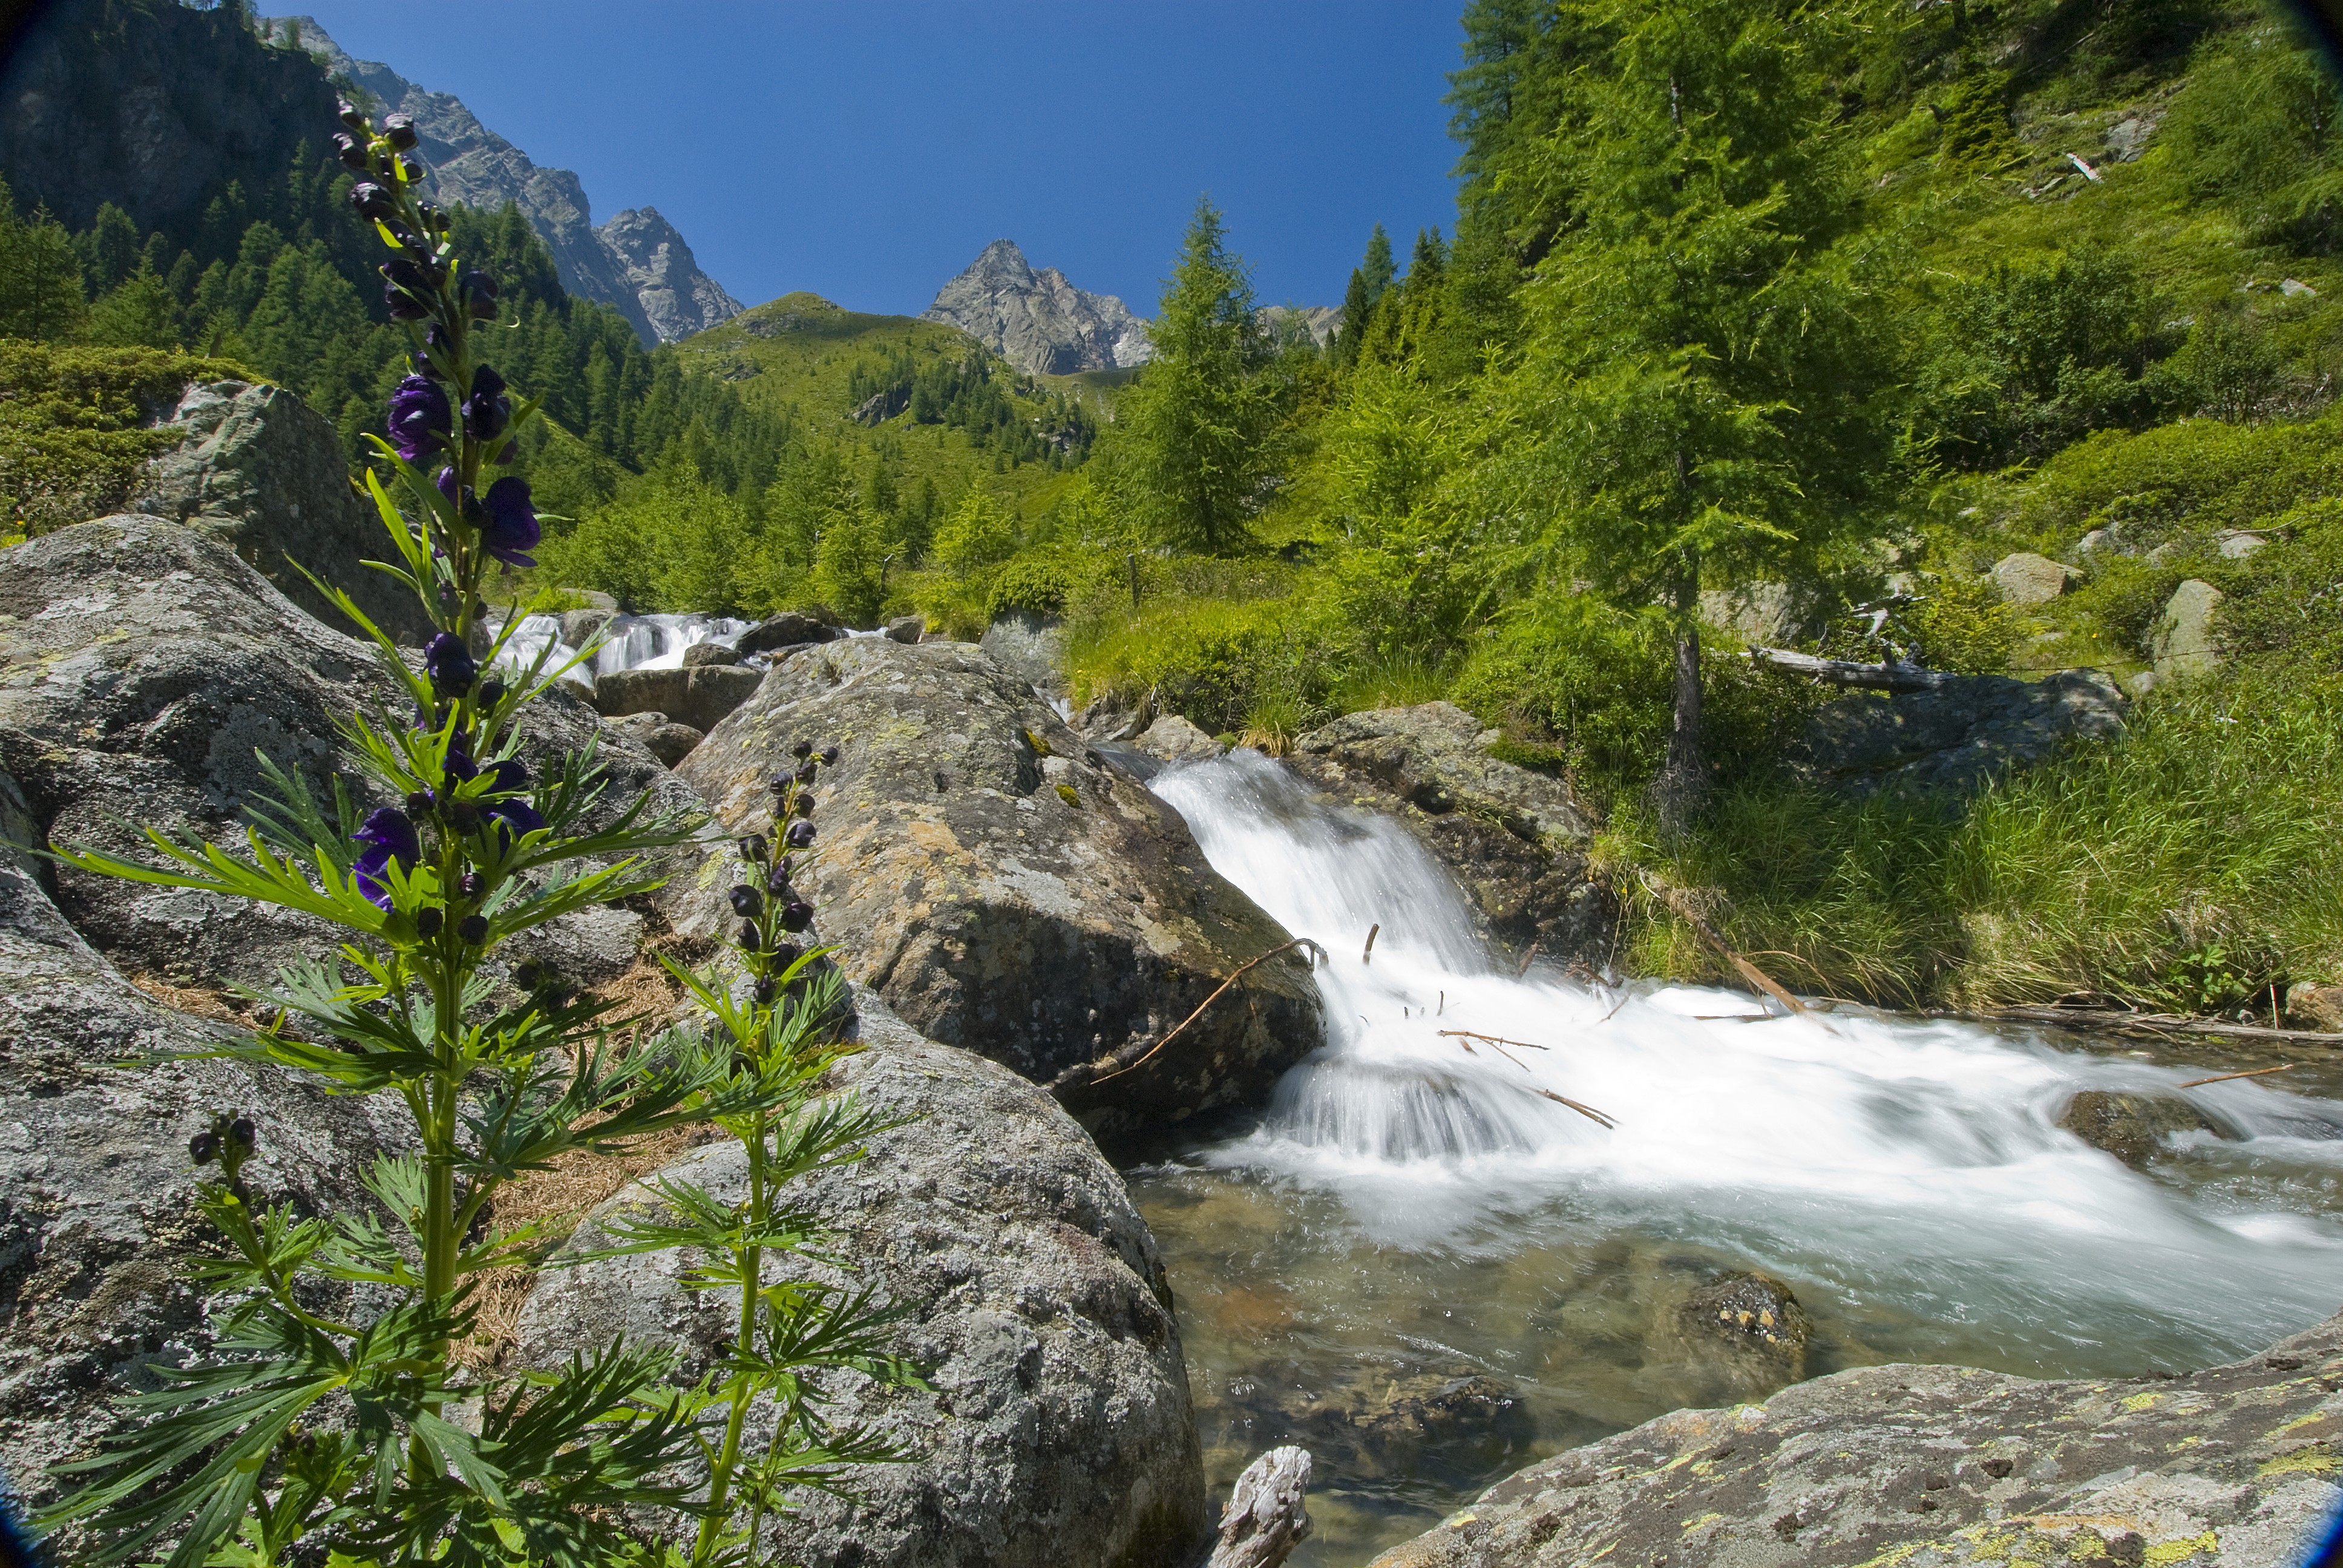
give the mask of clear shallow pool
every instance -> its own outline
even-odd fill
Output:
[[[1285,1079],[1258,1128],[1131,1175],[1133,1189],[1169,1257],[1212,1483],[1222,1489],[1260,1449],[1300,1440],[1317,1454],[1316,1537],[1296,1562],[1353,1564],[1426,1527],[1480,1487],[1531,1459],[1681,1407],[1763,1396],[1785,1374],[1688,1324],[1684,1304],[1724,1270],[1758,1270],[1789,1283],[1816,1326],[1806,1372],[1888,1360],[1956,1362],[2032,1374],[2133,1373],[2231,1359],[2343,1308],[2343,1104],[2248,1081],[2177,1090],[2200,1070],[2069,1050],[1970,1026],[1841,1013],[1752,1022],[1749,997],[1682,987],[1606,993],[1490,962],[1460,897],[1433,860],[1396,824],[1328,809],[1267,759],[1245,752],[1165,771],[1153,787],[1185,815],[1212,861],[1292,930],[1322,941],[1330,1042]],[[2182,1138],[2144,1175],[2054,1125],[2068,1096],[2083,1087],[2179,1093],[2219,1129]],[[1580,1101],[1617,1123],[1607,1129],[1547,1096]],[[1359,957],[1370,924],[1381,925],[1371,962]]]

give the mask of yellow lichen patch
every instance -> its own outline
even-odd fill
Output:
[[[1081,802],[1079,793],[1072,785],[1061,782],[1055,786],[1057,792],[1068,805],[1079,807]]]
[[[1688,1532],[1701,1528],[1722,1520],[1725,1516],[1720,1513],[1709,1513],[1694,1519],[1684,1522],[1680,1527],[1682,1531]]]
[[[2217,1558],[2218,1545],[2216,1531],[2207,1530],[2199,1536],[2172,1541],[2149,1546],[2144,1554],[2143,1568],[2173,1568],[2200,1554]]]
[[[2341,1468],[2334,1453],[2318,1444],[2311,1444],[2264,1462],[2258,1469],[2258,1475],[2264,1478],[2284,1473],[2329,1474]]]
[[[1907,1542],[1896,1546],[1859,1565],[1858,1568],[1895,1568],[1933,1543],[1922,1542]]]
[[[2150,1409],[2165,1398],[2162,1394],[2151,1392],[2135,1394],[2120,1402],[2125,1411],[2136,1412]]]

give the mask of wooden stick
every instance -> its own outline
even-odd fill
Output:
[[[1755,662],[1765,663],[1833,685],[1900,692],[1940,689],[1963,678],[1951,673],[1906,665],[1865,664],[1830,659],[1784,649],[1758,647],[1750,648],[1746,656]]]
[[[1370,962],[1372,950],[1380,929],[1379,922],[1372,924],[1366,939],[1362,957],[1363,965]]]
[[[1086,1081],[1093,1084],[1123,1075],[1141,1066],[1199,1018],[1207,1008],[1251,969],[1272,957],[1298,947],[1307,947],[1322,958],[1324,950],[1307,937],[1294,939],[1265,952],[1240,966],[1184,1020],[1163,1036],[1143,1054],[1128,1064],[1111,1072]]]
[[[1616,1123],[1604,1114],[1585,1105],[1544,1089],[1533,1087],[1533,1091],[1549,1100],[1564,1105],[1596,1121],[1607,1129],[1615,1130]]]
[[[2262,1069],[2220,1075],[2188,1081],[2177,1086],[2182,1089],[2191,1088],[2237,1080],[2260,1077],[2292,1070],[2297,1064],[2288,1063]]]
[[[1728,960],[1747,980],[1785,1006],[1792,1013],[1806,1012],[1805,1005],[1770,979],[1752,962],[1731,947],[1697,911],[1681,891],[1659,880],[1647,872],[1638,872],[1644,886],[1696,931],[1694,932]]]
[[[1436,1032],[1443,1037],[1453,1037],[1473,1040],[1480,1040],[1495,1045],[1509,1045],[1520,1048],[1549,1050],[1549,1047],[1540,1044],[1492,1036],[1478,1031],[1442,1030]]]
[[[2173,1015],[2128,1012],[2122,1010],[2012,1006],[1979,1011],[1952,1011],[1935,1015],[1982,1021],[2026,1021],[2079,1029],[2138,1030],[2158,1032],[2274,1040],[2308,1044],[2343,1045],[2343,1032],[2323,1032],[2215,1022]]]
[[[1517,966],[1516,978],[1519,979],[1525,975],[1527,969],[1537,955],[1543,939],[1534,939],[1519,965]]]

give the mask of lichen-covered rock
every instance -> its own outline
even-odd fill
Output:
[[[1351,714],[1301,737],[1287,761],[1303,777],[1349,803],[1389,813],[1409,827],[1444,863],[1467,894],[1491,936],[1521,950],[1534,941],[1547,959],[1600,963],[1609,950],[1616,908],[1608,890],[1594,876],[1585,852],[1593,836],[1590,817],[1565,783],[1490,754],[1499,737],[1462,709],[1445,701]]]
[[[8,811],[10,849],[0,859],[0,1473],[36,1507],[56,1497],[63,1483],[51,1467],[90,1452],[98,1437],[118,1425],[110,1397],[157,1385],[147,1363],[183,1364],[210,1342],[206,1300],[181,1270],[190,1255],[213,1244],[196,1209],[188,1139],[223,1109],[251,1115],[259,1129],[258,1158],[248,1178],[263,1194],[297,1200],[313,1212],[366,1203],[357,1178],[377,1154],[406,1146],[404,1122],[385,1101],[325,1094],[278,1073],[214,1061],[152,1062],[140,1058],[203,1050],[225,1038],[224,1026],[166,1008],[136,990],[77,935],[52,904],[23,851],[34,828],[25,814]]]
[[[363,562],[387,558],[392,549],[374,506],[351,491],[347,454],[333,427],[292,392],[276,386],[213,381],[188,387],[164,427],[183,432],[179,444],[151,460],[129,510],[165,517],[226,545],[296,604],[339,631],[357,630],[297,568],[344,589],[377,626],[401,640],[420,640],[429,629],[411,590]]]
[[[1792,1386],[1759,1405],[1678,1412],[1532,1465],[1489,1490],[1433,1530],[1378,1557],[1375,1568],[1557,1568],[1596,1561],[1687,1568],[1875,1564],[2149,1563],[2172,1568],[2290,1568],[2336,1504],[2343,1417],[2343,1317],[2242,1362],[2171,1379],[2036,1381],[1967,1368],[1892,1365],[1864,1368]]]
[[[773,652],[785,648],[834,640],[841,635],[838,628],[799,612],[784,612],[758,624],[738,636],[734,645],[741,655]]]
[[[778,1561],[882,1568],[1178,1568],[1203,1538],[1206,1524],[1201,1461],[1171,1295],[1155,1243],[1116,1174],[1051,1097],[995,1063],[923,1039],[863,990],[856,995],[862,1053],[840,1066],[840,1080],[875,1109],[909,1120],[871,1141],[868,1160],[811,1178],[790,1194],[836,1234],[832,1250],[855,1266],[857,1281],[910,1308],[899,1349],[924,1366],[932,1392],[885,1388],[847,1373],[826,1383],[835,1419],[873,1423],[911,1451],[912,1462],[862,1473],[860,1503],[811,1496],[798,1518],[771,1525],[764,1549]],[[658,1251],[548,1271],[527,1305],[518,1330],[524,1362],[548,1365],[614,1336],[679,1347],[691,1376],[706,1366],[725,1337],[734,1302],[684,1290],[677,1254]],[[737,1200],[746,1176],[737,1143],[704,1147],[662,1172]],[[568,1245],[574,1251],[597,1245],[599,1219],[657,1200],[636,1187],[598,1210]]]
[[[2218,665],[2221,655],[2214,626],[2224,596],[2220,589],[2200,579],[2191,578],[2180,583],[2159,612],[2151,631],[2151,646],[2156,673],[2160,679],[2169,680],[2206,673]]]
[[[2163,1141],[2169,1133],[2217,1131],[2212,1122],[2186,1100],[2167,1095],[2145,1095],[2109,1091],[2083,1091],[2072,1096],[2056,1124],[2089,1144],[2138,1168],[2163,1151]]]
[[[1991,572],[2003,602],[2020,606],[2045,603],[2063,596],[2079,575],[2075,569],[2035,552],[2017,552],[2000,558]]]
[[[744,833],[770,820],[769,782],[796,740],[840,745],[844,757],[816,786],[818,842],[800,871],[843,967],[927,1036],[977,1051],[1048,1085],[1102,1139],[1137,1138],[1205,1111],[1256,1103],[1278,1075],[1321,1042],[1321,1005],[1304,957],[1290,950],[1258,965],[1159,1052],[1132,1067],[1242,965],[1287,944],[1289,934],[1208,865],[1180,817],[1123,772],[1101,763],[1028,685],[967,644],[859,638],[802,650],[775,666],[753,698],[710,733],[678,772],[714,805],[728,833]],[[706,931],[728,917],[720,896],[730,871],[714,860],[697,886],[671,890],[663,905],[679,929]]]
[[[1002,668],[1044,694],[1054,698],[1064,693],[1064,630],[1057,618],[1013,608],[997,617],[983,633],[980,646]]]
[[[1222,743],[1182,717],[1176,715],[1166,715],[1157,719],[1129,744],[1162,762],[1210,759],[1222,755],[1224,749]]]
[[[596,705],[605,717],[617,718],[649,712],[661,712],[671,721],[707,732],[755,692],[764,672],[734,665],[701,665],[690,668],[629,668],[601,675],[595,683]]]
[[[704,738],[704,730],[670,720],[664,713],[649,711],[604,720],[605,730],[631,738],[669,768],[677,767]]]
[[[2045,760],[2069,744],[2112,739],[2121,733],[2128,703],[2110,678],[2097,669],[2057,671],[2036,683],[1990,674],[1956,678],[1936,689],[1886,695],[1856,692],[1823,703],[1811,714],[1800,749],[1800,764],[1823,781],[1859,794],[1887,788],[1956,793],[1969,792],[2003,772]]]
[[[2287,1020],[2295,1028],[2321,1032],[2343,1032],[2343,985],[2310,982],[2297,982],[2288,987],[2285,1003]]]
[[[1725,1347],[1733,1357],[1756,1363],[1749,1368],[1764,1387],[1803,1380],[1814,1326],[1787,1284],[1765,1274],[1735,1270],[1699,1287],[1678,1312],[1682,1326],[1693,1335]]]
[[[258,753],[305,777],[322,801],[338,778],[363,803],[377,805],[339,728],[356,711],[404,717],[412,703],[377,661],[378,651],[298,610],[228,548],[165,519],[126,515],[75,526],[0,553],[0,765],[18,780],[34,826],[51,840],[139,856],[150,852],[132,824],[216,840],[241,841],[244,809],[264,792]],[[192,891],[118,881],[63,867],[44,879],[80,933],[121,968],[192,988],[266,983],[288,962],[334,951],[341,934],[309,917]],[[697,799],[635,742],[605,732],[599,753],[609,785],[595,816],[604,820],[641,788],[653,788],[663,806],[688,807]],[[582,747],[597,722],[591,711],[567,694],[550,693],[523,713],[524,755],[541,773],[553,755]],[[576,953],[607,950],[608,941],[581,933]]]

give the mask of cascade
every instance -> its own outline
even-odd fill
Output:
[[[605,640],[593,663],[592,675],[598,677],[627,669],[679,668],[687,648],[703,640],[729,645],[754,623],[743,620],[696,614],[621,614],[611,617],[603,628]],[[548,646],[553,648],[546,668],[557,668],[578,652],[561,640],[559,617],[538,614],[522,617],[506,645],[502,664],[523,670]]]

